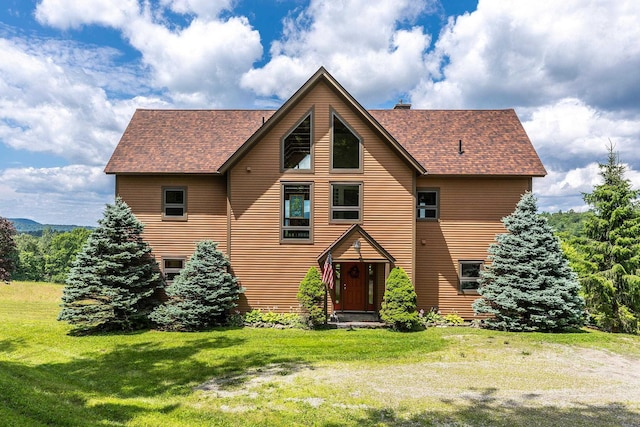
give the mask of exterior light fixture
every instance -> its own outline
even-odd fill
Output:
[[[360,255],[361,245],[360,241],[358,240],[356,240],[353,245],[353,247],[357,254]]]

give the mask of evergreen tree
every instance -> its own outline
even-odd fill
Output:
[[[493,316],[485,321],[489,328],[513,331],[560,331],[581,326],[583,322],[583,300],[579,295],[580,288],[576,275],[571,269],[562,252],[559,241],[545,219],[538,214],[535,197],[530,193],[525,193],[512,214],[504,218],[503,222],[508,232],[497,236],[496,242],[489,247],[489,259],[493,262],[481,272],[479,292],[482,297],[474,302],[473,307],[476,313],[489,314]]]
[[[159,290],[163,288],[163,284],[157,263],[151,254],[151,248],[142,239],[143,224],[138,221],[124,201],[118,198],[114,205],[107,205],[103,217],[78,254],[68,275],[62,298],[62,309],[57,319],[82,327],[97,327],[107,329],[131,329],[143,327],[148,323],[148,316],[152,309],[159,304]]]
[[[588,311],[595,324],[608,331],[634,333],[640,332],[640,216],[637,199],[640,191],[632,189],[629,181],[624,178],[625,166],[619,163],[618,157],[610,145],[607,163],[599,165],[603,183],[595,186],[592,193],[584,195],[584,200],[592,207],[594,216],[589,219],[585,225],[586,234],[590,241],[584,248],[595,267],[592,272],[581,277]]]
[[[11,221],[3,217],[0,217],[0,281],[9,282],[16,266],[17,252],[14,237],[17,233],[15,227]]]
[[[301,281],[297,295],[297,298],[304,310],[307,323],[312,327],[324,324],[326,317],[322,304],[325,297],[325,286],[323,285],[321,275],[317,267],[310,267],[303,280]]]
[[[203,241],[198,243],[195,252],[178,275],[167,289],[168,301],[155,309],[151,316],[151,320],[158,324],[162,329],[169,330],[190,331],[201,330],[211,326],[227,324],[231,309],[237,306],[237,301],[244,290],[237,284],[237,280],[228,271],[230,264],[222,252],[217,249],[218,243],[210,241]]]
[[[385,285],[385,290],[380,315],[381,320],[396,330],[403,331],[410,331],[419,328],[420,324],[420,319],[416,310],[417,306],[417,296],[411,281],[405,271],[400,267],[395,267],[391,271]]]

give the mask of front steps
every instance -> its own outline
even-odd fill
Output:
[[[335,312],[330,317],[328,324],[332,327],[343,329],[349,329],[358,328],[367,329],[384,328],[385,324],[379,320],[377,313],[371,312]]]

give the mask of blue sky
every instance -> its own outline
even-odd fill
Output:
[[[597,163],[606,160],[607,145],[611,140],[628,168],[627,177],[640,188],[640,2],[632,0],[503,1],[418,0],[270,1],[223,0],[4,0],[0,12],[0,216],[29,218],[45,223],[94,225],[114,196],[114,179],[101,172],[136,108],[277,108],[322,64],[367,108],[389,107],[401,99],[413,104],[413,108],[515,109],[550,175],[533,183],[542,210],[552,211],[585,208],[581,195],[599,181]]]

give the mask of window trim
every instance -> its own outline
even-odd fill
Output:
[[[280,166],[281,172],[292,173],[314,173],[314,109],[312,106],[295,124],[280,138]],[[308,116],[310,119],[310,167],[307,169],[285,168],[284,162],[285,144],[285,139],[293,133],[293,132]]]
[[[484,267],[484,260],[472,259],[467,259],[463,260],[458,260],[458,285],[459,293],[466,294],[478,294],[477,287],[474,289],[463,289],[463,282],[470,282],[474,281],[479,282],[480,276],[476,278],[463,278],[462,274],[462,270],[463,264],[480,264],[479,272],[481,272]]]
[[[313,198],[314,190],[314,182],[310,181],[280,181],[280,196],[279,229],[279,240],[280,244],[313,244],[313,232],[314,224],[313,220],[314,216]],[[284,225],[284,220],[285,210],[284,206],[285,186],[300,186],[302,185],[309,186],[309,199],[310,205],[309,220],[309,224],[308,228],[309,232],[309,238],[286,238],[282,236],[285,229],[296,229]],[[304,227],[297,227],[297,229],[302,229]]]
[[[416,188],[416,221],[438,221],[440,218],[440,188],[433,188],[426,187],[422,188]],[[431,192],[435,193],[436,197],[436,205],[425,205],[423,206],[419,205],[419,194],[427,192]],[[435,210],[435,218],[425,217],[420,217],[418,211],[422,209],[427,210]]]
[[[337,181],[329,183],[329,223],[348,223],[350,224],[363,222],[363,203],[364,183],[361,181]],[[359,204],[356,209],[352,206],[342,207],[338,206],[336,210],[333,199],[334,186],[359,186],[358,202]],[[333,215],[334,211],[357,211],[359,212],[358,219],[334,219]]]
[[[171,280],[167,279],[167,274],[174,273],[179,274],[181,270],[185,267],[187,260],[186,256],[174,256],[168,255],[170,256],[163,256],[161,261],[162,269],[162,274],[165,281],[167,285],[173,284],[173,279]],[[183,264],[181,268],[176,268],[172,267],[166,268],[165,263],[166,261],[179,261]]]
[[[330,136],[329,165],[331,173],[363,173],[364,153],[364,145],[362,136],[354,130],[352,126],[349,125],[347,121],[342,118],[335,110],[331,109],[330,120]],[[358,140],[358,156],[359,156],[357,168],[335,168],[333,164],[334,159],[333,155],[334,151],[334,119],[336,118],[341,121],[343,125],[349,129]]]
[[[187,187],[181,186],[166,186],[162,188],[162,220],[169,221],[187,221],[188,217],[187,204],[187,198],[188,194]],[[167,191],[182,191],[184,203],[166,203],[166,197]],[[166,215],[167,208],[177,208],[175,207],[183,208],[183,215]]]

